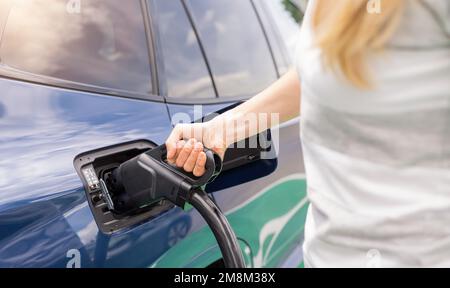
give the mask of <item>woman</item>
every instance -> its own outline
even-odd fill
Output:
[[[301,134],[310,203],[305,229],[304,260],[306,267],[345,266],[379,266],[388,267],[411,266],[450,266],[450,42],[449,33],[450,5],[447,0],[392,0],[386,1],[342,0],[338,1],[316,0],[309,3],[302,28],[298,52],[297,69],[290,71],[271,86],[248,101],[206,123],[177,125],[167,140],[169,161],[197,175],[204,174],[205,155],[202,151],[203,145],[214,150],[222,156],[229,145],[242,139],[243,132],[256,131],[261,127],[251,127],[249,123],[230,129],[238,121],[250,113],[279,113],[282,122],[301,115]]]

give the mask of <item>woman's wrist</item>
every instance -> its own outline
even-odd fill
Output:
[[[217,116],[210,121],[208,129],[213,132],[217,142],[221,142],[226,148],[235,143],[236,141],[233,131],[234,129],[234,118],[233,114],[229,111],[225,113]]]

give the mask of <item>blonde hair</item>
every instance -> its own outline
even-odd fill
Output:
[[[317,5],[313,13],[312,24],[314,28],[316,43],[321,50],[324,64],[334,70],[338,68],[342,71],[343,75],[354,85],[361,88],[371,88],[370,76],[367,71],[366,60],[369,52],[381,51],[395,30],[403,12],[403,0],[374,0],[380,1],[380,9],[379,13],[369,13],[368,0],[317,0]]]

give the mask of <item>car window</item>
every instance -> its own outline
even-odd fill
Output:
[[[201,51],[197,38],[181,1],[177,0],[154,0],[151,7],[152,17],[157,28],[160,48],[159,53],[162,57],[163,67],[158,67],[160,71],[163,70],[162,74],[165,88],[165,96],[176,98],[214,98],[216,97],[210,75]]]
[[[250,0],[188,0],[187,2],[206,53],[206,57],[211,69],[219,97],[229,97],[255,94],[265,88],[278,77],[270,50],[257,16]]]
[[[152,15],[158,36],[163,67],[159,67],[159,70],[163,70],[163,79],[167,96],[175,98],[215,98],[216,96],[208,69],[201,51],[198,40],[181,1],[177,0],[154,0],[151,5]]]
[[[0,2],[0,44],[6,22],[7,19],[14,0],[4,0]]]
[[[304,2],[297,1],[281,0],[265,0],[268,10],[272,15],[273,20],[276,26],[277,32],[280,35],[286,46],[290,57],[291,63],[295,59],[295,55],[296,45],[299,34],[300,26],[303,16],[303,12],[301,11],[299,6]]]
[[[2,64],[17,69],[32,73],[76,82],[108,88],[148,94],[151,90],[151,76],[148,50],[142,11],[139,0],[128,1],[124,6],[122,0],[28,0],[26,1],[15,1],[11,8],[1,41],[0,56]],[[6,9],[4,5],[0,5],[0,9]]]

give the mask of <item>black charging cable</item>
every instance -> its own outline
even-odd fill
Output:
[[[200,214],[205,220],[212,231],[220,248],[222,254],[225,267],[230,268],[245,268],[244,260],[236,236],[229,223],[224,215],[208,195],[200,189],[193,190],[188,201]]]

